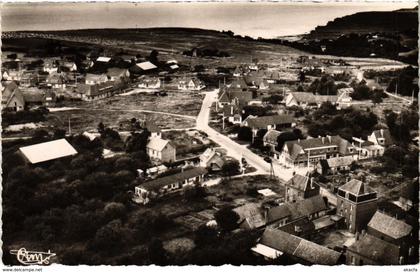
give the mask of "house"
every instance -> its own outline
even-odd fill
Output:
[[[239,105],[233,104],[235,105],[228,105],[223,107],[222,110],[222,118],[229,120],[227,121],[233,124],[241,124],[242,122],[242,107]]]
[[[329,209],[326,204],[322,196],[316,194],[315,196],[293,202],[286,202],[278,206],[268,209],[265,217],[267,226],[273,228],[277,228],[293,222],[300,219],[305,218],[312,220],[319,218],[325,215]]]
[[[252,101],[253,97],[253,93],[250,91],[245,91],[229,88],[225,88],[219,92],[218,102],[217,100],[218,106],[219,108],[223,108],[226,105],[238,105],[242,107],[243,106],[247,105]]]
[[[133,199],[136,203],[143,204],[147,204],[153,200],[163,196],[164,195],[169,193],[178,192],[186,187],[196,186],[200,186],[204,179],[205,174],[207,173],[206,169],[199,167],[196,168],[188,169],[178,173],[171,175],[155,179],[141,184],[135,187],[135,194]]]
[[[228,85],[229,88],[237,89],[241,90],[245,90],[248,89],[248,85],[244,78],[242,77],[238,77],[234,79],[233,82]]]
[[[385,148],[382,146],[378,144],[374,144],[373,142],[366,140],[361,139],[354,137],[353,136],[354,145],[358,154],[358,158],[359,160],[372,158],[382,156],[384,153]]]
[[[104,98],[109,97],[120,91],[123,87],[124,85],[120,83],[110,81],[106,81],[108,82],[98,83],[93,85],[85,84],[79,84],[78,83],[76,92],[77,91],[82,99],[83,100],[89,101]]]
[[[112,60],[111,59],[110,57],[100,56],[96,59],[96,62],[108,63]]]
[[[108,80],[108,76],[105,74],[97,74],[87,73],[85,77],[85,84],[88,85],[95,85],[107,82]]]
[[[206,87],[204,83],[198,79],[194,78],[183,78],[178,81],[178,88],[179,90],[198,91],[203,89]]]
[[[314,196],[319,195],[319,191],[320,189],[319,185],[314,182],[312,178],[307,175],[303,176],[299,174],[296,174],[289,180],[285,184],[285,202],[295,202],[310,198]]]
[[[157,69],[157,66],[152,63],[148,61],[145,62],[137,63],[136,62],[136,66],[143,72],[151,71]]]
[[[77,70],[77,66],[75,62],[71,61],[59,61],[59,68],[61,71],[70,72],[76,72]]]
[[[207,148],[206,151],[201,154],[199,158],[200,162],[199,164],[200,166],[201,167],[209,169],[213,171],[220,171],[225,163],[225,161],[223,155],[215,149],[213,148]]]
[[[39,83],[39,79],[38,75],[32,72],[26,71],[27,72],[23,72],[19,83],[20,83],[20,86],[27,87],[32,87],[38,84]]]
[[[265,226],[265,220],[263,212],[260,206],[255,203],[248,203],[246,204],[238,207],[232,210],[237,213],[239,217],[238,224],[241,229],[249,230],[253,229],[257,229],[262,227]]]
[[[2,110],[15,111],[20,111],[25,109],[25,101],[23,95],[16,82],[12,81],[11,83],[7,84],[4,88],[2,92]]]
[[[346,263],[349,265],[398,265],[404,264],[404,258],[401,254],[400,249],[395,245],[384,240],[378,238],[364,232],[360,237],[356,234],[356,241],[351,245],[347,248],[346,255]]]
[[[287,255],[300,263],[307,265],[315,264],[320,265],[335,265],[339,263],[341,255],[341,253],[335,251],[307,240],[277,229],[266,229],[261,237],[258,241],[257,245],[251,249],[255,253],[262,256],[267,259],[270,260],[276,259],[283,255]]]
[[[43,101],[43,104],[48,107],[54,106],[57,101],[57,97],[55,92],[51,90],[47,90],[45,93]]]
[[[264,116],[260,117],[248,116],[243,122],[243,126],[246,126],[252,129],[254,137],[257,134],[258,130],[262,129],[271,130],[271,129],[280,130],[289,128],[293,128],[296,124],[295,118],[293,117],[294,116],[281,114],[282,115]]]
[[[267,132],[263,137],[263,145],[265,146],[269,146],[270,148],[270,150],[274,151],[278,144],[278,140],[277,142],[278,137],[281,133],[280,131],[273,129],[271,129],[267,131]]]
[[[324,175],[335,174],[340,171],[349,171],[351,165],[355,160],[353,156],[346,156],[344,157],[335,157],[327,159],[323,159],[319,161],[316,165],[316,170],[319,174]]]
[[[337,215],[344,217],[344,222],[350,232],[354,233],[359,232],[363,229],[365,229],[368,223],[377,210],[377,193],[361,181],[359,180],[353,179],[338,188],[337,197]]]
[[[385,148],[390,146],[394,144],[394,142],[389,130],[387,129],[380,129],[372,132],[372,134],[368,136],[368,140],[376,145],[379,145],[384,147]]]
[[[60,139],[38,144],[23,147],[19,148],[20,151],[24,156],[31,164],[35,164],[53,160],[65,157],[74,155],[78,153],[73,147],[70,143],[68,143],[66,139]]]
[[[296,106],[304,108],[308,108],[313,107],[311,108],[321,107],[322,103],[329,102],[334,105],[338,107],[343,107],[350,106],[351,102],[351,98],[348,94],[344,93],[339,96],[337,95],[316,95],[312,93],[304,92],[291,92],[287,94],[284,100],[287,107],[291,107]]]
[[[175,162],[176,160],[176,148],[170,142],[170,141],[162,139],[159,137],[150,137],[150,139],[146,147],[146,151],[150,158],[153,159],[158,160],[162,162]]]
[[[21,92],[23,96],[24,102],[25,100],[25,107],[28,108],[44,105],[45,95],[45,91],[41,90],[37,88],[28,88],[26,89],[22,89]]]
[[[49,74],[53,73],[57,73],[58,71],[58,66],[59,68],[58,61],[56,60],[52,60],[46,59],[48,60],[44,60],[43,71],[49,73]]]
[[[344,139],[339,136],[331,136],[327,135],[326,137],[310,138],[301,140],[301,139],[290,141],[286,141],[280,153],[274,154],[274,159],[278,160],[281,164],[292,167],[297,166],[307,166],[312,164],[316,164],[319,160],[332,158],[333,157],[352,156],[357,159],[357,154],[354,146]]]
[[[160,78],[156,77],[141,77],[139,80],[138,86],[139,88],[152,89],[157,89],[161,88],[161,82]]]
[[[419,188],[419,182],[417,178],[415,181],[409,182],[402,187],[400,191],[400,195],[398,200],[394,203],[403,209],[403,210],[408,211],[412,209],[415,205],[419,203],[419,194],[418,196]]]
[[[66,88],[67,77],[66,76],[64,73],[52,72],[47,76],[46,80],[47,86],[54,88],[59,88],[63,89]]]
[[[379,211],[376,211],[367,226],[367,233],[380,239],[386,241],[395,245],[399,247],[401,255],[407,260],[408,256],[414,254],[413,233],[413,227],[405,222],[397,219],[393,217]]]
[[[8,81],[18,81],[20,82],[22,78],[23,74],[24,73],[20,70],[5,70],[2,75],[2,79]]]
[[[108,69],[106,74],[107,78],[107,80],[113,81],[117,81],[124,82],[128,80],[130,76],[130,73],[128,69],[117,68],[113,67],[115,68],[110,68]]]

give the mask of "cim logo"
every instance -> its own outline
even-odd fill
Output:
[[[48,252],[27,251],[25,248],[22,248],[18,250],[11,250],[10,253],[17,256],[17,260],[22,264],[27,265],[49,265],[50,263],[50,258],[56,256],[56,254],[51,252],[49,249]]]

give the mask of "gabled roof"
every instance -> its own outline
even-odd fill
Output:
[[[359,240],[358,240],[350,246],[348,248],[349,251],[355,252],[363,256],[380,264],[384,265],[395,264],[399,264],[399,248],[395,245],[384,240],[380,239],[368,234],[364,234],[366,235],[359,237]]]
[[[313,93],[303,92],[291,92],[290,94],[292,95],[297,102],[305,103],[310,104],[319,104],[325,102],[327,102],[336,103],[338,99],[338,95],[314,95]]]
[[[349,156],[345,157],[336,157],[330,158],[326,160],[328,166],[331,168],[341,167],[346,166],[350,166],[353,161],[354,161],[353,157]]]
[[[295,174],[291,179],[286,182],[286,186],[291,187],[300,191],[304,192],[308,190],[310,188],[311,184],[310,178],[308,176],[304,176],[299,174]]]
[[[140,69],[145,70],[150,70],[155,69],[158,67],[152,63],[148,61],[144,62],[138,63],[135,65],[138,66]]]
[[[158,151],[162,151],[167,145],[170,145],[170,141],[162,139],[159,137],[151,137],[147,145],[147,148]]]
[[[61,139],[42,143],[28,146],[19,148],[19,149],[29,161],[33,164],[47,161],[64,157],[77,154],[78,153],[73,147],[73,146],[68,143],[66,139]]]
[[[366,194],[370,193],[374,193],[374,191],[369,187],[365,185],[362,181],[354,179],[353,179],[348,182],[340,187],[338,188],[340,189],[347,192],[352,193],[352,194],[357,196]]]
[[[85,81],[96,81],[94,82],[101,81],[106,81],[108,78],[106,74],[97,74],[87,73],[85,77]]]
[[[273,129],[269,129],[271,130],[268,130],[266,134],[263,137],[263,141],[266,142],[277,142],[277,140],[278,136],[282,133],[281,132]]]
[[[107,71],[107,76],[112,77],[121,77],[125,76],[125,74],[127,71],[127,69],[119,68],[115,68],[115,67],[113,68],[109,68]]]
[[[239,216],[240,217],[239,222],[240,225],[243,226],[248,229],[253,229],[258,228],[265,225],[265,221],[261,208],[255,203],[248,203],[244,205],[233,209]]]
[[[25,101],[26,102],[31,103],[38,103],[43,101],[45,96],[44,90],[43,92],[42,90],[35,88],[29,88],[31,89],[26,89],[21,91],[22,94]]]
[[[308,263],[314,264],[327,265],[333,265],[337,264],[339,259],[341,255],[340,253],[307,240],[301,238],[287,233],[283,231],[276,229],[266,229],[263,234],[259,242],[259,243],[287,254],[295,257]]]
[[[291,124],[295,122],[295,118],[293,116],[289,115],[275,115],[271,116],[264,116],[260,117],[250,118],[247,120],[248,124],[248,127],[261,129],[262,128],[267,128],[268,125],[276,125],[287,124]]]
[[[382,138],[385,140],[385,141],[384,145],[387,146],[392,145],[394,142],[389,130],[387,129],[378,129],[380,130],[375,130],[373,133],[377,139]]]
[[[275,222],[284,218],[289,217],[290,221],[305,217],[322,211],[326,211],[328,208],[324,200],[321,195],[316,195],[316,196],[292,203],[288,202],[276,207],[270,209],[267,214],[267,223]]]
[[[144,183],[138,186],[138,187],[143,188],[149,191],[152,190],[158,190],[163,187],[167,185],[181,182],[187,179],[193,178],[207,173],[207,170],[203,168],[199,167],[195,168],[189,169],[178,173],[168,176],[163,177],[150,181]]]
[[[378,211],[377,211],[368,223],[368,227],[377,230],[377,231],[395,239],[399,239],[409,235],[413,229],[412,226],[404,222],[393,217],[387,215]]]

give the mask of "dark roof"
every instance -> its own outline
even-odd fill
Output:
[[[299,155],[307,157],[300,151],[309,149],[330,146],[336,146],[338,152],[342,155],[346,155],[350,154],[348,148],[351,144],[346,140],[337,135],[335,136],[330,136],[314,138],[310,138],[302,140],[286,141],[283,148],[287,147],[289,154],[292,159],[297,159]]]
[[[303,191],[307,191],[310,185],[310,178],[307,176],[303,176],[299,174],[295,174],[291,179],[286,182],[286,186],[291,187],[298,190]]]
[[[279,229],[293,235],[302,236],[304,235],[313,233],[315,231],[315,227],[314,223],[310,220],[308,218],[304,217],[282,226],[277,229]],[[299,231],[296,230],[300,229],[299,230]]]
[[[373,189],[368,186],[365,185],[362,181],[354,179],[353,179],[348,182],[340,187],[338,188],[340,189],[347,192],[351,193],[357,196],[366,194],[370,193],[374,193]]]
[[[153,190],[157,190],[167,185],[176,183],[181,182],[187,179],[199,176],[207,173],[207,170],[204,168],[199,167],[195,168],[189,169],[188,170],[168,176],[163,177],[147,182],[144,183],[138,186],[150,191]]]
[[[387,215],[378,211],[377,211],[372,218],[368,224],[368,227],[377,230],[377,231],[395,239],[399,239],[403,237],[407,236],[412,232],[412,227],[406,223],[393,217]]]
[[[24,98],[25,102],[33,103],[37,103],[45,101],[44,100],[45,95],[44,92],[38,89],[34,89],[30,90],[22,90],[22,94]]]
[[[379,129],[381,130],[376,130],[373,132],[376,138],[384,138],[385,142],[384,145],[387,146],[392,145],[394,142],[389,130],[387,129]]]
[[[288,255],[297,257],[298,259],[302,260],[307,263],[315,264],[328,265],[333,265],[338,263],[339,258],[341,254],[340,253],[309,241],[277,229],[266,229],[261,238],[259,243],[277,250],[283,252]]]
[[[234,211],[238,214],[240,218],[239,220],[240,225],[245,227],[247,229],[252,229],[261,227],[265,225],[265,222],[263,214],[261,208],[255,203],[248,203],[246,204],[238,207],[232,210]]]
[[[295,220],[301,218],[306,217],[315,213],[327,210],[328,208],[324,200],[321,195],[316,195],[316,196],[292,203],[288,202],[276,207],[270,209],[267,214],[267,223],[271,223],[286,217],[290,217],[290,220]]]
[[[293,116],[289,115],[274,115],[272,116],[265,116],[252,118],[248,118],[247,123],[248,121],[248,127],[262,129],[260,128],[265,128],[269,125],[273,125],[290,124],[295,122],[295,118]]]
[[[395,245],[385,241],[377,238],[368,234],[364,234],[366,235],[360,237],[355,243],[348,247],[348,250],[356,253],[380,264],[386,265],[395,264],[399,264],[399,248]]]

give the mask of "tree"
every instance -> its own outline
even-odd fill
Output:
[[[301,138],[302,137],[301,133],[302,134],[300,130],[299,131],[291,131],[287,131],[280,134],[277,138],[277,145],[276,149],[279,151],[281,151],[286,141],[293,141]],[[300,134],[299,132],[300,131]]]
[[[354,86],[354,90],[352,94],[351,95],[352,99],[357,100],[367,100],[371,98],[372,94],[372,93],[371,89],[367,86],[365,82],[362,82]]]
[[[218,225],[222,230],[227,231],[231,231],[237,228],[239,219],[240,219],[239,215],[229,207],[226,207],[221,209],[215,213],[215,219]]]
[[[252,132],[251,128],[243,126],[244,127],[240,127],[238,131],[238,137],[237,135],[238,140],[244,141],[248,141],[248,142],[252,141]]]
[[[201,225],[194,233],[194,241],[196,245],[200,247],[205,246],[211,245],[217,241],[217,231],[213,228],[211,228],[205,225]]]
[[[125,215],[126,208],[125,208],[124,204],[115,202],[109,202],[104,208],[104,213],[107,220],[110,221],[123,218]]]
[[[148,256],[151,263],[158,265],[165,265],[167,262],[167,256],[161,240],[156,238],[153,238],[149,244],[148,247]]]
[[[222,166],[221,171],[223,175],[230,178],[232,176],[236,174],[240,173],[240,166],[238,161],[236,160],[230,160],[232,161],[228,161]]]
[[[150,54],[148,59],[151,63],[156,64],[158,64],[158,58],[159,52],[156,50],[152,50]]]

